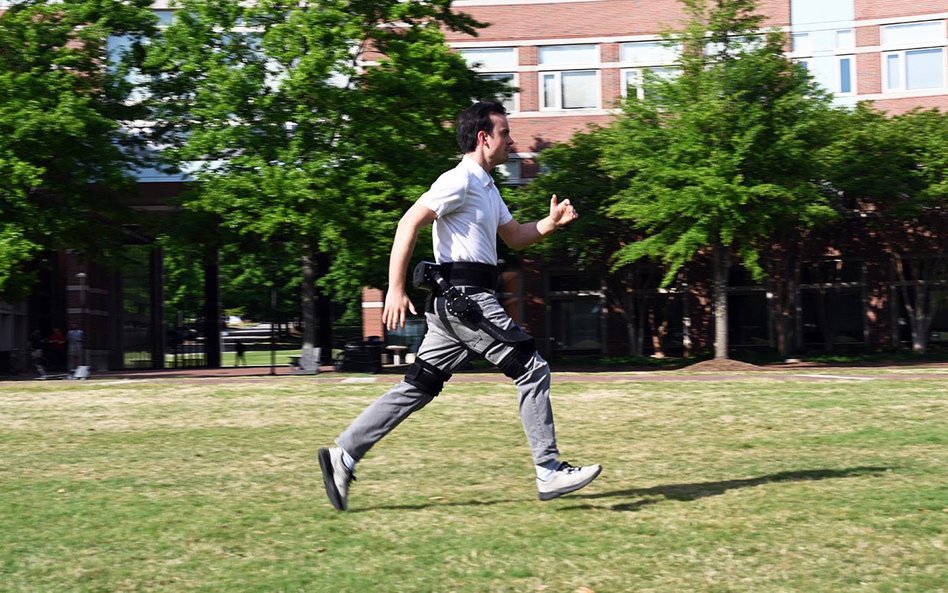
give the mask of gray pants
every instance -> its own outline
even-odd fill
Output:
[[[444,313],[442,299],[436,299],[436,306],[440,313],[426,313],[428,330],[417,353],[418,358],[449,374],[473,356],[482,356],[496,365],[512,352],[513,345],[497,341],[483,331],[465,324],[455,317]],[[360,459],[380,440],[411,414],[427,405],[436,395],[427,393],[403,380],[365,409],[338,438],[336,443],[356,460]],[[519,393],[519,406],[521,421],[536,465],[555,460],[558,456],[550,397],[550,372],[548,363],[536,351],[525,364],[526,372],[514,380]],[[469,295],[481,308],[486,318],[501,328],[509,328],[514,325],[493,294],[482,292]]]

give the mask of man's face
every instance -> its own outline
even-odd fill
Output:
[[[488,161],[491,167],[498,165],[507,161],[514,142],[510,135],[510,131],[508,121],[506,116],[498,114],[491,114],[490,116],[493,122],[493,129],[490,135],[484,134],[484,140]]]

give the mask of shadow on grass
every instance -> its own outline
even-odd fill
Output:
[[[770,483],[814,481],[868,475],[879,475],[893,468],[885,467],[867,466],[842,469],[821,469],[788,471],[752,478],[710,482],[664,485],[640,489],[631,489],[589,494],[573,494],[562,500],[621,498],[634,498],[639,500],[602,507],[589,504],[570,505],[559,510],[574,510],[591,509],[619,511],[636,511],[644,507],[667,500],[684,501],[692,501],[723,494],[730,490],[753,487]],[[377,506],[350,510],[355,513],[382,510],[420,510],[443,507],[472,507],[522,503],[523,500],[496,499],[492,500],[437,501],[415,504]]]
[[[623,490],[592,494],[576,494],[573,499],[635,498],[639,500],[617,504],[605,508],[615,511],[636,511],[644,507],[667,500],[684,501],[692,501],[723,494],[731,490],[754,487],[770,483],[815,481],[867,475],[879,475],[893,468],[867,466],[842,469],[821,469],[786,471],[753,478],[740,479],[712,482],[663,485],[649,488]],[[570,506],[561,510],[568,510],[595,508],[602,508],[587,504]]]

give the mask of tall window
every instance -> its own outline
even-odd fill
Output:
[[[840,95],[853,94],[855,91],[854,76],[855,72],[853,56],[841,56],[837,58],[837,78],[835,92]]]
[[[540,46],[538,54],[541,109],[546,110],[590,109],[599,108],[599,56],[598,47],[593,45]]]
[[[475,49],[462,49],[458,51],[473,69],[477,70],[483,78],[503,82],[513,91],[516,89],[516,79],[517,57],[516,48],[479,48]],[[517,111],[517,92],[511,92],[507,97],[497,97],[502,102],[509,113]]]

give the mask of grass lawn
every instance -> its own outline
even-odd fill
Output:
[[[502,383],[451,382],[436,401],[400,426],[361,463],[347,513],[334,512],[324,497],[315,454],[396,377],[380,377],[375,385],[318,383],[304,376],[219,381],[179,380],[0,383],[0,592],[118,592],[299,593],[322,592],[616,592],[935,592],[948,590],[948,393],[944,381],[922,380],[699,381],[681,381],[592,383],[554,381],[554,402],[560,446],[569,462],[602,462],[604,474],[584,491],[543,504],[536,500],[532,465],[519,423],[514,389]]]

